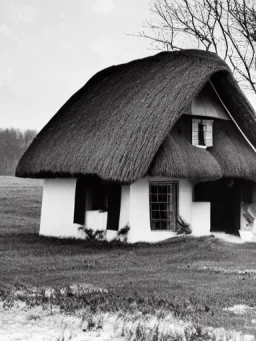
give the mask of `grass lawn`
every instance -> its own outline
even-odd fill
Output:
[[[78,283],[85,283],[108,289],[107,293],[85,295],[78,300],[71,296],[59,301],[64,310],[88,307],[99,310],[121,310],[130,312],[135,309],[152,313],[157,310],[164,309],[173,312],[179,317],[204,325],[242,331],[251,334],[256,334],[256,310],[252,309],[242,314],[238,314],[222,309],[241,304],[256,308],[256,244],[231,244],[223,242],[211,236],[198,238],[188,237],[178,237],[162,243],[150,244],[121,245],[102,242],[90,242],[74,240],[62,240],[40,237],[38,235],[42,189],[42,182],[35,180],[22,180],[4,176],[0,180],[0,210],[1,214],[0,227],[0,284],[2,296],[18,283],[37,286],[48,286],[56,288]]]

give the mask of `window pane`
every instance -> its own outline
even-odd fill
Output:
[[[156,203],[152,203],[151,208],[153,210],[158,210],[159,209],[159,205]]]
[[[212,131],[213,120],[203,120],[193,119],[192,122],[192,144],[196,146],[205,146],[209,147],[213,145],[213,129]]]
[[[161,224],[161,228],[164,230],[167,230],[167,222],[163,222],[162,220]]]
[[[168,202],[167,195],[164,194],[160,194],[158,198],[158,201],[161,202]]]
[[[157,203],[158,202],[157,195],[152,194],[151,197],[151,202],[153,202]]]
[[[151,185],[151,192],[152,194],[156,194],[157,192],[157,186],[153,185]]]
[[[168,204],[166,203],[162,203],[164,204],[159,204],[160,208],[160,210],[165,211],[169,210],[168,209]]]
[[[160,218],[163,219],[167,219],[167,212],[165,211],[160,211]]]
[[[152,217],[153,219],[157,219],[158,218],[157,215],[158,211],[152,211]]]
[[[175,230],[176,218],[176,183],[162,184],[164,183],[158,184],[150,184],[150,207],[151,215],[150,213],[151,221],[151,230]]]
[[[159,191],[163,194],[167,193],[168,189],[168,186],[160,186],[159,189]]]

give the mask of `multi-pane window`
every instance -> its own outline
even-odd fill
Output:
[[[203,119],[192,119],[192,144],[196,146],[203,147],[209,147],[213,146],[213,130],[212,128],[213,124],[213,120]]]
[[[150,210],[151,230],[170,230],[175,231],[176,227],[177,207],[177,183],[173,182],[174,183],[150,183]]]

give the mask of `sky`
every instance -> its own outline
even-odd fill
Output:
[[[66,101],[69,97],[81,87],[98,71],[109,66],[122,63],[156,53],[150,47],[149,42],[143,39],[129,35],[141,31],[143,22],[149,17],[149,0],[22,0],[0,0],[0,128],[11,127],[22,129],[33,129],[40,130]]]
[[[142,30],[144,21],[151,18],[149,8],[152,0],[0,0],[0,128],[13,127],[23,130],[28,129],[40,130],[66,101],[74,93],[81,87],[98,71],[109,66],[148,56],[157,53],[151,48],[149,40],[132,36]]]

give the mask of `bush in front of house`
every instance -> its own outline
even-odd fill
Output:
[[[128,234],[130,230],[130,229],[129,225],[125,225],[124,227],[120,229],[117,233],[117,237],[114,239],[118,240],[116,241],[127,242],[128,238]]]
[[[95,240],[101,241],[106,240],[106,230],[95,230],[88,228],[84,226],[81,226],[77,229],[83,233],[86,240],[97,241]]]
[[[80,231],[84,234],[85,240],[96,241],[107,241],[106,236],[106,230],[95,230],[88,228],[84,226],[81,226],[77,228]],[[126,243],[128,238],[128,234],[130,229],[131,228],[127,225],[117,231],[117,236],[110,242],[122,242]]]
[[[183,234],[191,234],[192,232],[191,227],[190,229],[190,224],[185,221],[180,215],[177,215],[177,233],[178,235]]]

